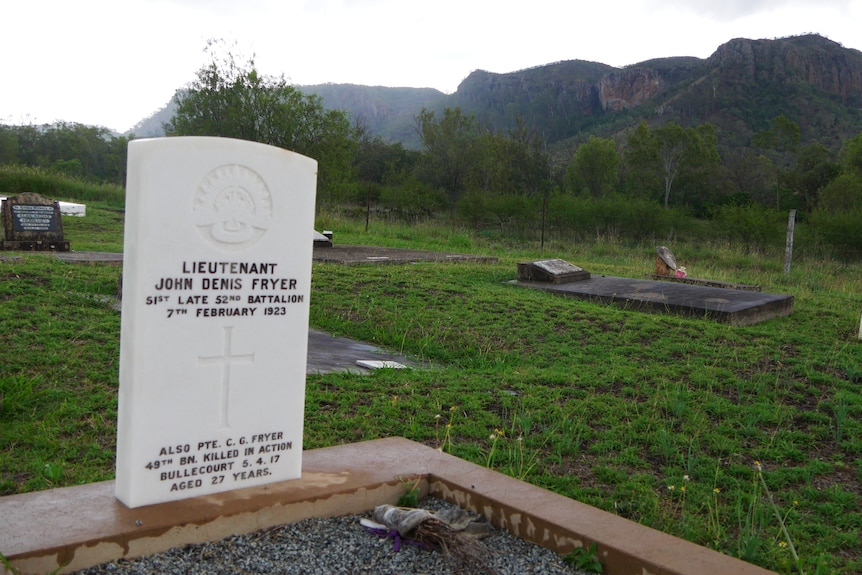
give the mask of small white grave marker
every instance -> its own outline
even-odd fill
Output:
[[[121,336],[116,495],[127,506],[134,507],[209,494],[300,477],[317,161],[279,148],[239,140],[194,137],[139,140],[129,143]]]
[[[395,361],[385,360],[357,360],[356,364],[360,367],[372,370],[383,369],[407,369],[405,365]]]

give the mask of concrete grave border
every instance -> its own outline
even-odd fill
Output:
[[[210,541],[315,517],[329,517],[365,512],[382,503],[395,503],[417,478],[423,495],[430,494],[487,516],[493,524],[525,540],[540,544],[562,554],[596,543],[607,575],[766,575],[773,572],[649,528],[403,438],[390,438],[304,451],[302,478],[294,480],[128,510],[114,496],[114,481],[23,494],[0,498],[0,550],[22,574],[58,572],[66,573],[116,559],[144,556],[181,546]]]

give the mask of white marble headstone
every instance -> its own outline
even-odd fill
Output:
[[[131,508],[300,477],[317,161],[298,154],[262,144],[222,138],[182,137],[131,141],[128,150],[116,482],[116,498]]]

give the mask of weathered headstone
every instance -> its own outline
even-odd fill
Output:
[[[26,192],[2,200],[2,213],[3,233],[2,250],[39,251],[70,251],[70,242],[64,239],[61,214],[58,202],[45,197],[39,194]]]
[[[531,281],[550,282],[558,284],[587,280],[591,277],[589,272],[562,259],[550,259],[528,262],[522,262],[518,264],[518,279],[524,281]]]
[[[261,144],[221,138],[195,137],[136,140],[129,144],[126,207],[117,454],[116,497],[130,508],[300,477],[304,406],[313,228],[317,161],[285,150]]]
[[[677,263],[673,254],[666,246],[658,246],[656,249],[656,265],[655,274],[659,276],[673,276],[678,268]]]

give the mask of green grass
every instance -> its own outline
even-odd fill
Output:
[[[3,361],[0,370],[0,393],[3,397],[0,412],[0,493],[7,494],[110,478],[113,474],[115,431],[119,316],[105,303],[104,296],[116,294],[119,269],[100,266],[71,266],[57,262],[51,256],[27,255],[22,261],[0,262],[0,318]]]
[[[87,203],[87,214],[83,217],[68,216],[63,218],[64,238],[70,239],[71,249],[76,251],[123,252],[123,239],[122,228],[124,220],[124,213],[121,209],[113,207],[103,203]]]
[[[304,448],[308,449],[397,435],[421,442],[652,527],[784,573],[845,573],[862,571],[860,495],[862,491],[862,342],[857,338],[862,304],[862,264],[799,259],[788,276],[783,274],[783,253],[741,252],[719,245],[670,245],[691,276],[760,285],[768,292],[794,295],[794,314],[748,327],[734,327],[700,319],[639,313],[511,287],[517,262],[540,257],[539,245],[434,226],[371,226],[327,216],[316,227],[335,230],[335,243],[362,243],[496,255],[497,264],[425,263],[400,266],[313,264],[311,325],[432,362],[433,370],[382,371],[369,376],[334,374],[308,377]],[[107,479],[113,477],[119,318],[105,298],[116,293],[119,267],[62,264],[49,256],[27,255],[20,261],[0,262],[0,345],[5,352],[0,372],[0,494],[10,494]],[[656,246],[607,241],[570,245],[551,239],[543,256],[563,258],[596,274],[642,277],[653,270]],[[120,251],[123,216],[105,206],[89,206],[86,219],[63,218],[67,238],[77,250]]]

